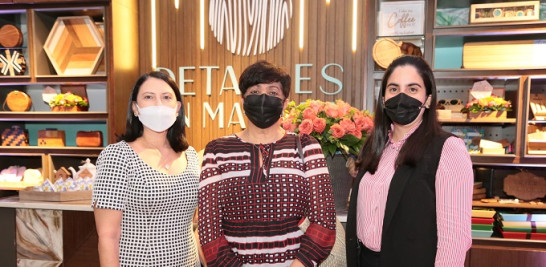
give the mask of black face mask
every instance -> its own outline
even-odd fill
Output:
[[[268,128],[274,124],[278,121],[282,113],[283,109],[283,100],[277,97],[271,96],[266,95],[268,94],[263,94],[259,95],[249,95],[245,97],[243,107],[246,115],[251,122],[258,127],[262,129]]]
[[[425,105],[418,100],[403,93],[400,93],[396,96],[391,98],[384,103],[385,112],[390,119],[394,122],[401,125],[406,125],[414,121],[420,113],[421,108]]]

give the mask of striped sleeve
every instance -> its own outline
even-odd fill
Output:
[[[241,266],[241,264],[232,250],[222,231],[222,209],[218,195],[218,185],[222,174],[217,164],[215,150],[216,142],[212,141],[206,147],[204,153],[201,171],[199,187],[198,218],[198,230],[201,246],[208,266]]]
[[[438,237],[438,247],[435,264],[436,267],[445,266],[464,266],[466,254],[472,243],[471,230],[472,193],[473,183],[473,172],[471,159],[464,144],[463,140],[457,137],[449,137],[444,144],[437,171],[436,178],[436,202]]]
[[[313,138],[307,135],[303,135],[302,140],[305,161],[305,175],[309,182],[309,204],[306,215],[310,222],[310,224],[301,240],[301,247],[296,257],[306,266],[313,266],[325,259],[329,254],[335,242],[336,228],[336,219],[332,188],[325,158],[319,143]]]

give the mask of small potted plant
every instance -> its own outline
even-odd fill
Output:
[[[49,103],[50,108],[51,106],[51,111],[58,112],[64,112],[85,111],[88,109],[89,103],[87,98],[76,95],[69,92],[66,93],[57,94]]]
[[[467,103],[463,109],[461,109],[461,112],[468,113],[468,118],[471,119],[491,118],[502,119],[506,119],[506,112],[511,111],[512,106],[511,102],[495,95],[491,95],[491,96],[475,99]]]

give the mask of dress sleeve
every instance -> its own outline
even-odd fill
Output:
[[[436,176],[436,201],[438,241],[438,247],[435,264],[436,267],[443,266],[464,266],[467,251],[470,247],[472,242],[471,233],[472,187],[473,189],[473,172],[471,158],[467,151],[463,140],[457,137],[449,137],[444,144],[441,155]]]
[[[213,140],[206,147],[204,152],[199,185],[198,218],[198,230],[200,242],[208,266],[242,266],[225,238],[222,228],[222,208],[220,204],[220,199],[217,193],[219,184],[222,174],[216,162],[215,143]]]
[[[127,156],[123,153],[122,149],[117,143],[106,147],[100,154],[97,160],[97,175],[94,180],[92,198],[92,207],[104,209],[122,210],[126,209],[124,205],[127,191],[127,171],[128,167],[127,160]]]
[[[314,138],[307,135],[302,135],[302,141],[304,156],[304,161],[305,175],[309,183],[309,195],[308,206],[306,216],[309,220],[310,224],[301,240],[300,250],[296,256],[305,266],[313,266],[325,259],[329,254],[334,244],[336,235],[336,218],[333,191],[325,158],[319,143]]]

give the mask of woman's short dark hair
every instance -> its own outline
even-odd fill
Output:
[[[241,75],[239,81],[239,89],[241,90],[242,96],[244,96],[248,88],[258,84],[265,83],[279,82],[281,84],[283,93],[285,98],[288,98],[290,93],[291,79],[289,75],[286,71],[279,67],[269,62],[265,61],[259,61],[251,65],[246,68]]]
[[[389,66],[384,74],[381,85],[381,91],[377,99],[375,110],[374,128],[372,133],[368,138],[361,151],[357,163],[357,167],[362,170],[363,168],[373,174],[377,169],[378,164],[388,139],[388,134],[392,121],[384,112],[384,98],[388,80],[393,72],[397,67],[409,65],[414,67],[417,71],[422,79],[426,89],[427,96],[430,96],[430,107],[424,110],[422,123],[406,141],[400,151],[395,163],[395,167],[405,164],[413,166],[421,159],[423,152],[434,136],[440,133],[442,130],[437,119],[436,108],[436,101],[437,97],[435,79],[431,69],[427,62],[421,57],[411,56],[403,56],[394,60]]]
[[[168,84],[175,94],[177,101],[182,103],[175,122],[167,131],[167,138],[171,147],[172,147],[175,152],[181,152],[186,150],[189,146],[185,134],[185,124],[184,107],[179,89],[175,81],[170,76],[165,73],[157,71],[153,71],[140,76],[136,82],[132,90],[128,105],[126,123],[126,129],[124,134],[118,139],[128,142],[134,141],[143,134],[143,126],[139,119],[135,115],[132,108],[132,104],[137,101],[138,94],[143,83],[150,78],[154,78],[162,80]]]

